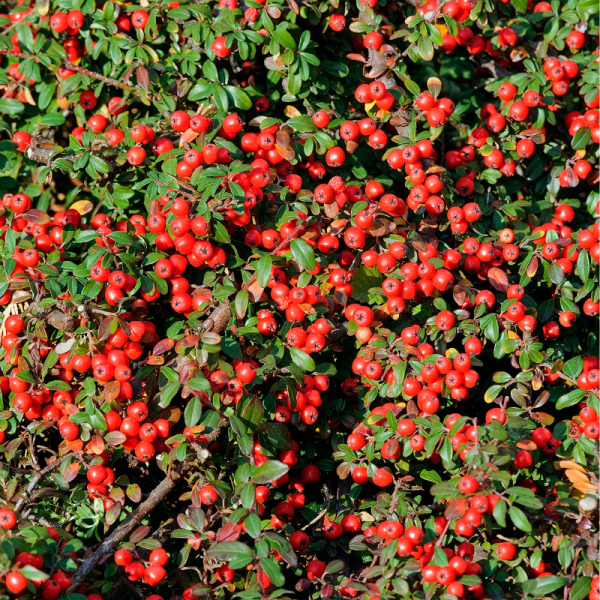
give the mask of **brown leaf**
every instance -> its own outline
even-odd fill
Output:
[[[136,484],[132,484],[127,487],[126,493],[128,497],[132,502],[137,503],[141,501],[142,496],[142,492],[140,486]]]
[[[329,233],[335,235],[342,232],[344,229],[348,221],[345,219],[340,219],[332,222],[329,228],[328,234]]]
[[[149,89],[149,77],[148,70],[144,67],[140,65],[136,70],[136,76],[138,84],[146,91]]]
[[[465,289],[461,286],[460,285],[456,285],[453,290],[453,297],[458,306],[462,306],[464,304],[466,297],[466,293]]]
[[[427,250],[427,246],[424,242],[418,241],[413,241],[415,242],[410,242],[410,245],[418,252],[424,252]]]
[[[274,19],[279,19],[281,16],[281,10],[275,6],[268,6],[266,10],[269,16]]]
[[[174,340],[170,338],[165,338],[157,343],[154,347],[152,353],[156,356],[167,352],[173,348],[175,344]]]
[[[447,507],[444,514],[445,518],[449,521],[461,518],[465,514],[469,507],[469,501],[465,498],[460,498],[452,501]]]
[[[336,472],[337,474],[340,479],[346,479],[350,473],[351,471],[351,467],[352,463],[347,462],[343,462],[338,465]]]
[[[346,144],[346,152],[349,154],[353,154],[358,147],[358,143],[353,141],[348,141]]]
[[[377,218],[373,223],[366,231],[370,235],[375,237],[379,237],[391,234],[396,229],[396,225],[392,221],[385,219]]]
[[[324,205],[324,211],[326,216],[331,219],[335,218],[339,213],[340,209],[337,203],[335,202],[328,204]]]
[[[312,315],[316,314],[316,311],[314,307],[310,304],[306,303],[299,304],[299,306],[302,310],[303,310],[305,314]]]
[[[178,423],[181,418],[181,410],[176,407],[170,406],[166,408],[161,412],[160,418],[167,420],[170,424],[174,425],[174,424]]]
[[[277,132],[276,137],[276,141],[279,146],[280,147],[284,150],[285,150],[289,147],[290,143],[290,138],[289,134],[285,131],[281,130]]]
[[[407,406],[406,409],[408,418],[413,419],[417,417],[419,413],[419,411],[417,405],[412,399],[407,402]]]
[[[510,51],[510,57],[512,62],[519,62],[527,58],[528,54],[527,50],[523,46],[519,46]]]
[[[247,289],[249,298],[252,303],[259,302],[263,295],[266,297],[264,293],[264,289],[259,285],[257,281],[254,281]]]
[[[103,401],[107,402],[111,402],[119,396],[120,392],[120,382],[113,380],[107,383],[104,389],[103,397]]]
[[[109,526],[115,523],[120,515],[122,507],[121,503],[116,502],[107,510],[105,516],[106,524]]]
[[[504,292],[508,289],[509,285],[508,279],[506,273],[501,269],[496,267],[492,267],[488,273],[488,278],[493,287],[499,291]]]

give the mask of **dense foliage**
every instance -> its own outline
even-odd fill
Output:
[[[18,0],[0,14],[0,249],[3,265],[0,275],[0,597],[89,600],[131,599],[318,598],[486,600],[541,597],[600,600],[598,494],[600,253],[598,11],[597,0],[439,0],[417,1],[219,0],[181,5],[179,1]]]

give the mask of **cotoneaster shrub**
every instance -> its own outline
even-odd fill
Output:
[[[478,0],[323,2],[225,0],[187,4],[145,0],[140,5],[89,0],[41,0],[5,4],[0,19],[0,164],[1,228],[0,595],[53,600],[280,598],[499,600],[507,598],[598,599],[599,290],[597,265],[600,260],[598,5],[592,0],[539,2]]]

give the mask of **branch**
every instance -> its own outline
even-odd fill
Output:
[[[71,584],[67,591],[71,593],[77,592],[83,583],[90,580],[89,578],[92,572],[104,556],[112,552],[116,546],[126,538],[146,516],[152,512],[156,507],[173,489],[179,481],[184,467],[184,463],[180,463],[177,468],[170,472],[151,493],[145,501],[135,509],[100,545],[95,552],[88,556],[80,566],[71,579]]]
[[[121,82],[115,79],[76,65],[66,60],[62,62],[62,66],[67,69],[86,75],[92,78],[100,80],[113,86],[139,95],[139,90],[135,87]],[[0,49],[0,54],[25,59],[29,59],[39,64],[43,64],[38,56],[30,54],[3,49]]]
[[[49,464],[35,475],[25,489],[25,494],[18,499],[13,510],[16,512],[20,511],[25,503],[30,500],[30,496],[43,478],[62,465],[63,462],[69,458],[76,455],[73,453],[68,453]]]

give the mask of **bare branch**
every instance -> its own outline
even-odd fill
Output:
[[[174,488],[181,479],[185,463],[180,463],[175,469],[171,471],[151,493],[145,501],[135,509],[100,545],[92,554],[88,556],[73,575],[68,592],[73,593],[78,591],[83,583],[89,580],[91,574],[102,558],[113,551],[117,545],[127,537],[147,515],[151,513],[156,507]]]
[[[88,76],[92,78],[100,80],[113,86],[139,95],[139,90],[135,87],[121,82],[115,79],[76,65],[68,61],[62,61],[62,67]],[[16,58],[29,59],[39,64],[43,64],[37,56],[30,54],[3,49],[0,49],[0,54],[16,57]]]
[[[35,489],[43,479],[46,476],[61,466],[64,461],[76,455],[73,453],[69,453],[52,462],[34,476],[26,488],[24,494],[17,501],[14,508],[15,512],[17,512],[21,510],[25,503],[29,501],[31,495]]]

